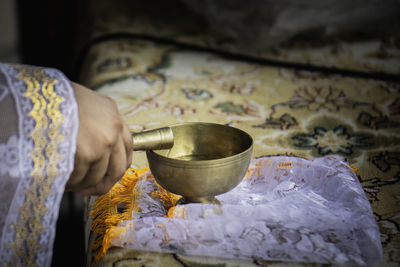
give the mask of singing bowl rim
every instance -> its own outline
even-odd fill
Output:
[[[186,122],[168,126],[173,129],[174,127],[191,125],[195,124],[199,125],[199,124],[203,125],[224,127],[228,127],[236,131],[249,139],[249,144],[247,148],[243,151],[239,153],[226,157],[216,159],[204,160],[187,160],[174,158],[170,158],[157,153],[158,150],[150,150],[146,151],[148,161],[150,161],[150,158],[156,158],[157,160],[161,160],[163,164],[168,165],[174,167],[179,167],[183,166],[186,168],[206,168],[222,166],[227,165],[231,165],[245,158],[251,158],[253,147],[254,142],[252,137],[246,132],[240,129],[234,127],[216,123],[202,122]]]

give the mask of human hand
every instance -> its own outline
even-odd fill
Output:
[[[106,193],[124,174],[131,163],[132,157],[132,138],[129,129],[123,121],[113,100],[76,83],[72,83],[75,92],[75,96],[78,104],[80,121],[75,159],[74,169],[66,186],[66,191],[73,191],[77,192],[81,195],[98,195]]]

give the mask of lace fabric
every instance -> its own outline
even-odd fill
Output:
[[[160,199],[151,195],[157,187],[152,179],[140,179],[137,185],[140,189],[139,209],[133,212],[131,220],[122,221],[115,230],[123,234],[111,240],[112,245],[134,249],[215,257],[328,263],[358,265],[372,265],[378,263],[382,256],[379,231],[373,216],[370,205],[356,176],[347,163],[337,156],[328,156],[311,161],[294,157],[284,157],[262,158],[253,160],[250,175],[233,190],[217,197],[223,205],[197,204],[178,205],[165,217],[167,212]]]
[[[52,250],[55,234],[55,229],[59,206],[66,182],[72,170],[75,151],[78,126],[78,112],[73,90],[67,78],[60,72],[54,69],[48,69],[29,66],[0,64],[0,217],[0,262],[7,266],[15,265],[20,266],[47,266],[51,265]]]

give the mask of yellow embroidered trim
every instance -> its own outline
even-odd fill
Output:
[[[281,161],[283,162],[279,162],[278,167],[278,168],[283,169],[288,169],[293,168],[292,163],[293,165],[293,161]]]
[[[54,91],[54,85],[58,81],[46,75],[44,69],[35,69],[29,73],[28,67],[21,67],[16,67],[19,72],[17,77],[25,82],[27,88],[24,96],[31,99],[33,106],[29,115],[35,120],[35,127],[31,133],[31,137],[34,143],[34,147],[30,155],[33,161],[34,167],[31,175],[32,179],[32,183],[26,191],[25,200],[20,209],[20,215],[17,222],[12,226],[15,230],[16,234],[16,240],[10,245],[14,252],[15,257],[19,258],[24,266],[36,266],[35,260],[37,251],[41,248],[39,242],[40,235],[44,228],[41,221],[46,212],[45,203],[46,199],[51,192],[51,185],[58,176],[57,165],[62,156],[57,151],[58,146],[64,139],[59,130],[60,124],[66,119],[59,110],[60,103],[65,100]]]
[[[174,206],[169,209],[168,212],[167,217],[172,218],[182,219],[186,219],[187,217],[187,207],[184,205],[177,205],[179,206]]]
[[[132,213],[140,210],[139,205],[139,201],[141,197],[141,192],[137,185],[139,180],[154,179],[148,167],[140,169],[129,169],[117,184],[114,185],[109,192],[99,197],[95,200],[93,208],[90,214],[93,219],[91,227],[92,231],[99,235],[98,236],[93,245],[92,249],[95,250],[95,260],[98,260],[105,256],[107,251],[111,246],[112,241],[119,238],[121,234],[125,232],[127,228],[119,226],[122,221],[132,219]],[[153,197],[160,198],[164,207],[171,210],[173,209],[180,197],[165,190],[158,185],[158,189],[151,193]]]

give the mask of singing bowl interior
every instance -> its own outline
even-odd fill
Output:
[[[235,187],[243,178],[246,173],[251,158],[253,141],[250,135],[238,129],[224,125],[209,123],[186,123],[172,126],[171,125],[174,135],[174,146],[169,150],[165,150],[147,151],[147,156],[150,168],[157,182],[163,187],[170,192],[184,196],[188,200],[192,199],[194,203],[196,198],[210,197],[224,193]]]

